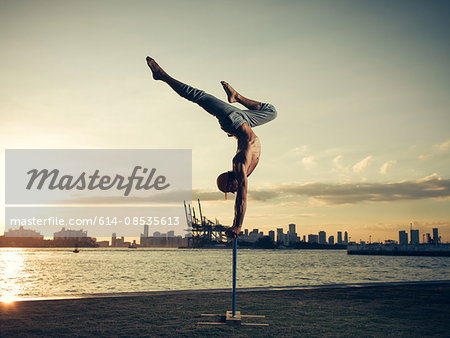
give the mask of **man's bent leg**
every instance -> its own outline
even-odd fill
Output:
[[[252,110],[260,110],[261,108],[261,104],[259,101],[255,101],[247,98],[240,94],[226,82],[225,81],[221,81],[221,83],[228,97],[228,101],[231,103],[237,102],[245,106],[247,109]]]
[[[219,99],[214,96],[203,91],[192,87],[186,84],[182,84],[176,92],[181,96],[186,99],[199,105],[208,112],[219,119],[232,113],[237,111],[237,108]]]

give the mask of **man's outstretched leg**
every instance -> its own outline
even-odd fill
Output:
[[[148,65],[152,72],[154,80],[160,80],[168,84],[172,89],[178,93],[181,89],[184,84],[181,82],[175,79],[168,74],[157,64],[155,60],[147,56],[146,60]]]

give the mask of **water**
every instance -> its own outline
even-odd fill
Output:
[[[231,250],[133,249],[80,249],[80,253],[74,254],[71,249],[30,249],[0,248],[0,296],[5,299],[13,297],[42,297],[65,296],[88,293],[106,293],[194,289],[231,288],[231,271],[232,257]],[[343,283],[445,280],[450,280],[450,259],[446,257],[415,257],[367,256],[347,255],[345,250],[256,250],[240,249],[238,253],[238,287],[260,287],[301,286]]]

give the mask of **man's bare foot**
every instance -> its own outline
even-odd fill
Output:
[[[151,70],[153,74],[153,78],[156,80],[164,80],[165,76],[167,75],[165,71],[158,65],[154,59],[148,56],[147,56],[146,60],[148,65]]]
[[[221,81],[221,83],[228,97],[228,102],[230,103],[234,103],[239,101],[237,99],[239,95],[238,92],[233,89],[227,82],[223,81]]]
[[[238,237],[241,231],[241,228],[235,227],[231,227],[227,229],[226,232],[227,237],[231,238],[233,239]]]

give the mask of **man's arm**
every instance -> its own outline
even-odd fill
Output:
[[[235,177],[238,183],[238,186],[236,194],[235,205],[235,214],[233,224],[233,228],[236,228],[236,236],[238,236],[243,223],[244,218],[246,210],[247,202],[247,192],[248,182],[247,178],[245,165],[242,163],[236,163],[234,167],[234,171]]]

